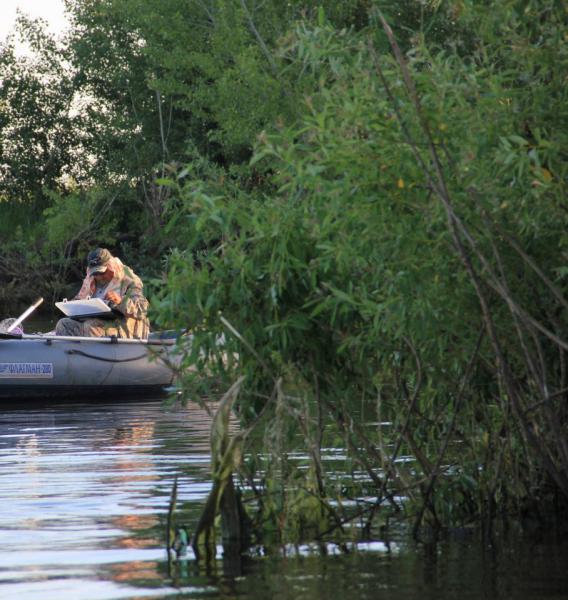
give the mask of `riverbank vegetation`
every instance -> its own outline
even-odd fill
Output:
[[[79,274],[73,270],[93,244],[108,245],[147,277],[156,326],[190,328],[195,336],[194,352],[185,359],[215,374],[216,386],[231,390],[230,397],[248,434],[232,443],[217,443],[220,490],[232,465],[243,494],[226,494],[248,506],[247,526],[259,535],[282,539],[329,536],[357,517],[367,533],[394,511],[410,519],[416,533],[424,523],[437,528],[491,522],[498,516],[565,517],[568,494],[567,235],[567,91],[566,8],[557,0],[287,2],[244,0],[69,0],[73,29],[64,41],[51,40],[37,24],[21,22],[21,31],[38,48],[34,66],[5,46],[1,55],[2,170],[0,180],[3,250],[0,263],[3,299],[43,286],[57,294]],[[326,478],[326,461],[338,459],[328,448],[342,448],[346,480]],[[182,388],[196,399],[209,393],[208,382],[196,375],[184,378]]]

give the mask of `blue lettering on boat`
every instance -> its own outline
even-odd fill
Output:
[[[0,378],[53,378],[53,363],[33,363],[0,363]]]

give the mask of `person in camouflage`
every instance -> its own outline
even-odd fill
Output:
[[[58,321],[55,331],[56,335],[96,337],[109,336],[144,339],[148,337],[149,332],[148,309],[148,302],[143,293],[143,284],[140,278],[128,267],[106,249],[98,247],[87,255],[87,272],[81,288],[75,299],[100,298],[107,302],[117,316],[111,319],[89,318],[79,320],[74,318],[63,318]]]

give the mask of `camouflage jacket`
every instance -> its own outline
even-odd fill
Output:
[[[123,299],[119,304],[109,303],[109,307],[124,316],[109,322],[109,326],[118,329],[119,337],[127,337],[146,338],[149,333],[149,323],[147,315],[149,303],[143,294],[143,284],[141,280],[129,267],[125,265],[118,258],[114,257],[109,261],[109,268],[114,272],[114,277],[105,288],[105,292],[114,291]],[[94,294],[96,290],[95,279],[87,274],[80,290],[75,299],[85,299]]]

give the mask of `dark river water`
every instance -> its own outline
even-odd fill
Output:
[[[122,402],[108,398],[98,403],[62,402],[4,405],[0,415],[0,599],[85,600],[132,598],[267,598],[296,599],[359,598],[435,599],[468,598],[568,599],[568,545],[566,540],[549,538],[529,541],[513,536],[488,549],[476,535],[463,535],[435,544],[416,544],[403,535],[357,544],[347,555],[334,546],[303,545],[269,549],[256,548],[240,559],[223,558],[220,547],[218,561],[208,569],[198,566],[192,556],[170,565],[165,551],[164,530],[173,477],[179,476],[179,500],[186,506],[182,514],[189,527],[194,524],[209,489],[208,416],[197,404],[167,406],[160,400]]]
[[[351,545],[347,554],[332,544],[253,548],[244,557],[225,557],[220,546],[216,562],[208,568],[198,565],[191,554],[179,561],[169,561],[165,547],[166,520],[173,480],[179,477],[179,521],[193,529],[210,488],[208,439],[210,419],[197,404],[164,403],[162,399],[131,401],[110,398],[88,403],[79,398],[75,401],[4,403],[0,410],[0,600],[97,600],[157,598],[275,598],[285,600],[357,598],[411,600],[486,599],[568,599],[568,540],[560,534],[522,536],[511,532],[490,547],[474,534],[458,533],[439,543],[414,543],[403,530],[386,532],[375,540]],[[48,331],[54,322],[34,320],[26,331]],[[342,449],[327,449],[340,457]],[[329,469],[341,469],[336,461]]]

